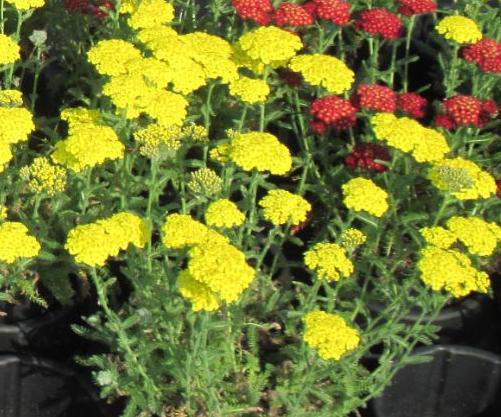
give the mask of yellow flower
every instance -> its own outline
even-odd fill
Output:
[[[464,244],[470,253],[481,256],[489,256],[493,254],[496,248],[498,243],[501,239],[501,228],[495,223],[490,223],[478,217],[470,217],[468,218],[455,216],[447,220],[447,226],[452,234]]]
[[[371,180],[359,177],[350,180],[342,186],[343,193],[344,197],[343,201],[347,208],[357,211],[365,211],[377,217],[381,217],[388,209],[388,193],[373,183]]]
[[[8,210],[6,206],[2,204],[1,206],[0,204],[0,221],[2,221],[6,219],[8,214]]]
[[[0,225],[0,261],[10,264],[14,263],[21,258],[31,258],[37,256],[40,251],[41,247],[36,238],[29,235],[27,227],[18,222],[2,222]]]
[[[238,46],[242,52],[246,54],[250,59],[270,66],[274,68],[281,65],[291,59],[303,46],[299,36],[274,26],[261,26],[242,35],[238,41]]]
[[[487,292],[490,285],[488,275],[484,272],[479,271],[472,267],[470,259],[459,251],[439,248],[434,246],[429,246],[421,250],[420,259],[417,265],[421,273],[421,278],[423,282],[435,291],[445,290],[457,298],[465,296],[474,291],[483,293]]]
[[[347,258],[345,249],[339,245],[334,243],[317,243],[309,250],[304,255],[304,261],[306,266],[312,270],[316,271],[320,279],[326,279],[330,281],[338,281],[341,277],[348,278],[353,272],[354,268],[352,262]]]
[[[101,75],[107,75],[114,76],[126,73],[127,71],[127,62],[141,58],[141,54],[140,50],[130,43],[126,41],[118,39],[111,39],[109,40],[101,40],[87,52],[88,61],[93,64]]]
[[[17,90],[0,90],[0,106],[9,107],[18,107],[22,106],[23,102],[22,92],[21,92]]]
[[[201,168],[196,171],[192,172],[189,177],[187,184],[188,189],[194,194],[199,194],[208,197],[218,194],[222,190],[223,182],[221,178],[212,170],[208,168]]]
[[[28,181],[29,190],[34,193],[45,193],[49,195],[54,195],[65,190],[66,184],[66,171],[64,168],[51,164],[48,158],[44,157],[36,157],[31,164],[31,165],[21,168],[20,173],[21,177]]]
[[[191,123],[182,128],[182,136],[186,139],[196,143],[205,144],[209,142],[208,133],[207,129],[203,126]]]
[[[75,131],[81,126],[85,126],[89,124],[100,124],[102,121],[101,116],[99,110],[93,109],[89,109],[81,107],[74,108],[67,108],[61,111],[60,118],[68,123],[69,127],[69,133]]]
[[[2,142],[0,142],[0,172],[2,172],[13,157],[9,144],[6,144]]]
[[[26,11],[30,9],[40,8],[44,6],[45,2],[45,0],[7,0],[8,3],[13,5],[17,10],[22,11]]]
[[[357,229],[353,228],[347,228],[341,235],[341,244],[344,248],[348,250],[352,250],[366,242],[367,236],[361,231]]]
[[[29,135],[35,128],[33,121],[33,117],[27,109],[14,107],[0,107],[0,142],[4,144],[13,144],[27,140]]]
[[[231,139],[229,151],[229,158],[238,166],[244,170],[248,171],[255,169],[261,172],[268,171],[275,175],[285,175],[291,168],[292,164],[292,160],[289,149],[285,145],[281,144],[275,136],[269,133],[263,132],[251,132],[238,134]]]
[[[353,71],[347,67],[345,63],[337,58],[332,56],[320,54],[315,54],[311,55],[300,55],[292,58],[289,67],[294,71],[300,73],[309,84],[325,88],[329,92],[335,94],[341,94],[349,90],[353,84],[355,75]]]
[[[311,210],[311,204],[302,197],[291,193],[285,190],[276,189],[274,190],[270,190],[266,196],[258,203],[263,209],[263,217],[268,221],[277,226],[287,224],[289,221],[291,225],[297,225],[306,220],[308,212]]]
[[[162,227],[162,241],[165,246],[170,249],[180,249],[189,246],[197,245],[209,239],[216,240],[220,240],[226,242],[227,238],[212,230],[203,224],[192,218],[190,215],[173,213],[167,216],[164,224]]]
[[[20,48],[18,44],[14,40],[8,36],[0,33],[0,67],[2,66],[9,65],[14,63],[20,59]]]
[[[166,158],[174,155],[181,146],[181,128],[178,126],[173,126],[167,127],[157,124],[152,124],[134,133],[134,136],[139,145],[139,152],[143,155],[152,158]]]
[[[425,227],[418,230],[428,244],[444,249],[448,249],[456,242],[457,238],[455,235],[448,230],[441,227]]]
[[[227,142],[218,145],[214,148],[210,150],[209,155],[212,160],[221,164],[225,164],[229,162],[230,160],[231,143]]]
[[[130,27],[136,29],[149,28],[153,28],[160,25],[172,22],[174,18],[174,6],[164,0],[142,0],[132,7],[126,8],[131,14],[127,22]]]
[[[140,57],[127,62],[127,70],[128,74],[136,75],[141,74],[148,85],[158,88],[165,88],[171,80],[170,68],[166,63],[154,58],[146,58]]]
[[[437,32],[442,35],[447,39],[454,41],[461,44],[470,44],[479,41],[483,36],[477,25],[473,20],[463,16],[451,15],[453,16],[448,16],[441,20],[436,27]]]
[[[311,347],[317,350],[320,357],[326,360],[339,360],[345,354],[354,350],[360,344],[360,336],[357,330],[349,326],[341,316],[332,314],[320,310],[316,310],[306,314],[304,318],[305,329],[303,337],[304,341]]]
[[[242,225],[245,219],[244,215],[238,208],[236,204],[227,199],[219,199],[209,205],[205,213],[205,218],[207,225],[222,228],[230,228]]]
[[[486,199],[496,193],[496,184],[494,178],[487,172],[480,169],[474,162],[458,157],[453,159],[445,159],[434,164],[428,173],[428,177],[431,181],[433,185],[442,191],[450,192],[456,198],[460,200],[467,200]]]
[[[214,292],[213,293],[207,285],[194,279],[190,274],[188,270],[184,270],[179,273],[177,282],[179,290],[182,296],[191,302],[193,311],[198,311],[202,310],[207,311],[212,311],[217,310],[220,306],[219,301]]]
[[[270,92],[270,89],[268,85],[265,81],[257,79],[253,79],[248,77],[240,77],[240,78],[230,83],[229,90],[231,95],[235,96],[241,99],[243,102],[251,104],[261,103],[265,101]]]
[[[172,92],[164,90],[158,90],[152,95],[151,99],[145,107],[143,112],[156,119],[158,124],[164,126],[169,127],[175,125],[182,126],[187,114],[188,101],[182,95]]]

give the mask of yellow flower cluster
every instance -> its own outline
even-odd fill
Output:
[[[470,44],[479,41],[483,36],[475,21],[463,16],[453,15],[446,17],[439,22],[436,27],[437,32],[442,35],[447,39],[452,40],[460,44]]]
[[[192,123],[190,123],[182,129],[182,133],[183,137],[187,140],[191,140],[193,142],[201,144],[206,144],[209,142],[208,133],[207,129],[203,126]]]
[[[352,274],[354,269],[353,263],[347,257],[345,249],[340,245],[333,243],[317,243],[309,250],[305,252],[304,257],[305,265],[312,270],[316,271],[320,279],[325,279],[329,281],[338,281],[341,277],[346,278]]]
[[[231,135],[230,142],[220,145],[216,148],[216,152],[211,152],[211,157],[216,156],[216,161],[219,156],[221,162],[231,161],[244,170],[249,171],[255,169],[261,172],[268,171],[275,175],[285,175],[291,169],[292,163],[292,158],[289,149],[278,140],[274,135],[264,132],[250,132],[246,133],[238,133]]]
[[[391,146],[404,152],[411,153],[414,158],[419,162],[430,162],[442,160],[450,149],[444,136],[437,131],[423,126],[413,119],[406,117],[398,117],[389,113],[379,113],[372,117],[371,122],[376,138],[385,141]]]
[[[179,290],[182,296],[191,302],[193,311],[212,311],[216,310],[220,307],[220,303],[215,293],[210,290],[209,286],[203,283],[198,281],[192,277],[188,270],[184,270],[179,273],[177,282]]]
[[[450,249],[444,249],[433,246],[428,246],[420,251],[420,259],[417,264],[421,274],[421,278],[424,283],[436,291],[445,290],[457,298],[465,296],[474,291],[486,293],[489,287],[489,277],[485,272],[479,271],[472,266],[471,261],[467,256],[458,251]]]
[[[221,178],[212,170],[208,168],[201,168],[196,171],[192,172],[189,177],[187,184],[188,189],[193,193],[202,195],[208,197],[218,194],[222,190],[223,182]]]
[[[48,158],[42,156],[34,159],[31,165],[21,168],[20,173],[21,178],[28,182],[28,187],[31,192],[36,193],[45,193],[48,195],[54,195],[65,190],[66,184],[66,170],[63,168],[52,164]]]
[[[7,65],[10,65],[16,62],[20,57],[20,48],[18,44],[10,37],[4,34],[0,34],[0,67]]]
[[[136,5],[134,4],[130,11],[131,14],[127,22],[130,27],[134,29],[149,28],[153,28],[160,25],[172,22],[174,18],[174,8],[172,4],[167,2],[164,0],[140,0]]]
[[[111,39],[109,40],[102,40],[100,41],[88,51],[87,56],[89,62],[94,65],[97,71],[102,75],[117,76],[128,72],[128,62],[140,59],[141,57],[141,51],[127,41],[116,39]]]
[[[457,240],[457,236],[450,231],[442,227],[436,226],[438,227],[426,227],[419,229],[420,233],[426,242],[430,245],[435,246],[442,249],[449,249]]]
[[[458,157],[453,159],[445,159],[434,164],[428,172],[428,177],[431,181],[433,185],[442,191],[449,192],[456,198],[460,200],[467,200],[486,199],[496,193],[496,184],[494,179],[489,173],[482,170],[472,161]]]
[[[349,90],[353,84],[355,75],[353,71],[347,67],[345,63],[337,58],[332,56],[320,54],[315,54],[311,55],[300,55],[293,58],[288,66],[294,71],[300,73],[309,84],[325,88],[330,93],[337,94],[341,94]]]
[[[189,246],[194,246],[208,239],[209,235],[215,239],[215,234],[221,237],[224,241],[226,238],[218,234],[207,227],[203,224],[193,219],[190,215],[173,213],[167,216],[164,224],[162,227],[162,241],[165,246],[170,249],[180,249]]]
[[[306,314],[304,318],[305,329],[303,337],[304,341],[311,347],[317,350],[320,357],[326,360],[338,360],[347,353],[354,350],[360,344],[360,336],[357,330],[349,326],[341,316],[332,314],[320,310],[316,310]]]
[[[0,106],[3,107],[18,107],[22,106],[23,102],[23,99],[21,91],[8,89],[9,90],[1,90],[0,93]]]
[[[8,215],[8,210],[6,206],[2,204],[0,206],[0,221],[2,221],[6,219]]]
[[[207,225],[222,228],[230,228],[244,224],[245,216],[239,209],[235,203],[227,199],[219,199],[209,205],[205,213],[205,220]]]
[[[344,197],[343,201],[347,208],[357,211],[365,211],[377,217],[381,217],[388,209],[388,196],[387,192],[379,187],[371,180],[359,177],[350,180],[342,186],[343,195]]]
[[[265,81],[258,79],[254,79],[247,77],[240,77],[240,78],[230,83],[229,88],[230,94],[234,96],[239,98],[242,102],[246,103],[251,104],[261,103],[265,101],[270,92],[270,89],[268,85]]]
[[[56,143],[52,158],[54,162],[74,171],[79,172],[85,169],[90,168],[103,163],[107,160],[114,160],[123,158],[124,152],[124,146],[120,141],[114,130],[110,127],[89,123],[84,123],[71,130],[67,138]]]
[[[274,26],[263,26],[247,32],[240,37],[235,47],[235,59],[240,65],[245,66],[256,72],[262,72],[265,65],[275,68],[285,65],[303,46],[302,42],[299,36]]]
[[[281,189],[277,189],[273,190],[270,190],[267,195],[260,200],[259,204],[263,209],[263,217],[268,221],[277,226],[286,224],[290,222],[290,225],[297,225],[303,222],[307,219],[307,215],[311,209],[310,203],[300,196]]]
[[[14,263],[21,258],[31,258],[37,256],[40,251],[41,247],[39,243],[35,237],[29,235],[27,227],[18,222],[2,222],[0,225],[0,261],[10,264]]]
[[[40,8],[44,6],[45,2],[45,0],[7,0],[8,3],[13,5],[17,10],[22,11],[26,11],[30,9]]]
[[[74,108],[67,108],[61,111],[60,118],[65,121],[68,125],[69,129],[67,130],[71,133],[76,130],[80,127],[89,124],[101,124],[102,120],[101,115],[99,111],[95,109],[91,109],[80,107]]]
[[[150,238],[150,231],[147,222],[140,217],[134,214],[126,212],[120,212],[108,218],[99,220],[93,223],[83,225],[79,225],[72,229],[68,234],[65,248],[74,257],[77,262],[91,266],[103,266],[108,258],[119,254],[120,250],[126,250],[131,244],[140,248],[144,247]]]
[[[455,216],[447,220],[446,224],[451,233],[460,241],[464,244],[470,253],[482,256],[489,256],[493,254],[501,238],[501,227],[494,223],[487,222],[481,218],[477,217],[470,217],[468,218]]]
[[[167,127],[156,123],[148,126],[135,132],[134,136],[139,146],[139,151],[141,154],[150,158],[162,158],[162,159],[174,156],[181,145],[181,137],[182,133],[180,127],[175,125]]]
[[[344,248],[348,250],[352,250],[365,243],[368,237],[361,231],[357,229],[353,228],[349,228],[342,232],[340,239],[341,244]]]

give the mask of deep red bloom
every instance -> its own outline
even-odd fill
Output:
[[[501,73],[501,44],[490,38],[484,38],[474,44],[469,45],[463,48],[461,52],[462,57],[467,61],[476,63],[482,71],[492,73]]]
[[[278,26],[291,26],[296,27],[305,26],[313,24],[314,19],[312,15],[305,9],[301,6],[293,3],[281,3],[279,7],[275,12],[273,18]]]
[[[444,100],[443,104],[446,114],[454,120],[455,124],[459,126],[471,126],[481,127],[480,115],[482,110],[482,101],[472,96],[461,95],[457,95]]]
[[[84,14],[90,14],[100,19],[103,19],[109,16],[108,10],[113,10],[114,6],[110,1],[106,0],[63,0],[64,8],[69,12],[78,12]]]
[[[386,39],[396,39],[400,37],[402,33],[402,23],[399,17],[388,10],[384,8],[376,8],[362,11],[356,22],[356,27],[359,29],[364,31],[373,36],[380,35]]]
[[[242,19],[247,20],[251,20],[255,22],[260,25],[267,25],[271,20],[271,15],[274,10],[270,0],[232,0],[232,4],[235,9],[237,13]]]
[[[317,16],[316,13],[316,3],[313,1],[308,1],[302,5],[303,9],[305,9],[311,16],[315,18]]]
[[[479,117],[479,125],[482,126],[486,125],[490,120],[498,114],[498,108],[496,102],[493,100],[484,100],[481,105],[481,109]]]
[[[326,96],[315,100],[311,105],[310,112],[315,118],[316,120],[322,122],[326,125],[330,125],[336,129],[340,130],[342,129],[346,129],[354,125],[356,121],[356,115],[357,109],[347,100],[334,96]]]
[[[310,127],[313,132],[320,135],[324,134],[327,130],[328,126],[323,122],[318,120],[314,120],[310,121]]]
[[[69,12],[79,12],[84,13],[86,12],[89,5],[89,0],[63,0],[63,4],[65,9]]]
[[[438,127],[439,127],[443,128],[447,130],[451,130],[455,129],[456,125],[453,119],[450,117],[446,115],[436,115],[434,120],[434,124]]]
[[[361,84],[357,89],[355,96],[353,98],[353,103],[356,107],[383,112],[393,113],[396,108],[396,95],[394,91],[388,87],[380,85],[374,84],[373,85]]]
[[[432,13],[437,10],[437,6],[434,0],[399,0],[399,13],[400,13],[406,16],[410,16],[418,14]]]
[[[376,161],[376,160],[383,161],[390,161],[390,156],[388,150],[381,145],[370,143],[363,144],[357,144],[352,152],[345,157],[345,164],[348,168],[353,169],[359,168],[370,171],[383,172],[387,170],[386,166]]]
[[[314,8],[314,14],[319,18],[331,21],[338,25],[345,25],[349,22],[350,18],[350,5],[347,1],[343,0],[313,0],[306,4],[312,3],[314,6],[307,6]]]
[[[423,97],[416,93],[409,92],[407,93],[402,93],[398,94],[397,99],[397,110],[405,114],[417,119],[422,118],[426,114],[427,104],[427,100]]]

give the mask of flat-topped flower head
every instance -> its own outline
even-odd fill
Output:
[[[365,243],[368,237],[361,231],[355,228],[349,228],[342,232],[340,239],[341,244],[345,249],[350,251],[355,249],[359,246]]]
[[[411,16],[419,14],[423,14],[434,13],[437,9],[437,5],[434,0],[398,0],[399,6],[398,12],[406,16]]]
[[[336,96],[326,96],[315,99],[312,103],[309,112],[314,116],[315,120],[312,122],[311,126],[315,133],[324,133],[325,128],[326,130],[329,125],[336,130],[342,130],[347,129],[355,125],[356,121],[356,116],[357,110],[350,101]],[[320,130],[316,124],[315,123],[320,124]]]
[[[40,8],[44,6],[45,4],[45,0],[7,0],[8,3],[14,6],[17,10],[22,11],[26,11],[32,9]]]
[[[192,277],[188,270],[184,270],[179,273],[177,281],[178,289],[182,296],[191,302],[193,312],[194,311],[215,311],[220,307],[220,303],[216,295],[207,285],[202,282],[198,281]]]
[[[20,59],[20,48],[18,44],[10,37],[4,34],[0,34],[0,67],[2,66],[14,64],[16,61]]]
[[[178,126],[171,126],[167,127],[155,123],[149,125],[145,128],[139,130],[134,133],[134,137],[139,146],[139,152],[143,155],[152,158],[166,159],[169,158],[174,157],[177,151],[181,146],[181,128]]]
[[[489,256],[493,254],[501,238],[501,227],[493,222],[488,222],[479,217],[466,217],[454,216],[447,220],[447,226],[450,231],[458,240],[464,244],[470,253],[481,256]]]
[[[331,314],[320,310],[316,310],[305,314],[304,321],[305,328],[303,336],[304,341],[312,348],[317,350],[318,354],[322,359],[329,360],[340,360],[342,356],[354,350],[360,344],[360,336],[358,331],[354,328],[350,327],[344,319],[339,315]]]
[[[358,86],[355,96],[354,96],[352,101],[356,106],[363,109],[381,112],[393,113],[396,109],[396,102],[397,98],[396,94],[393,90],[386,86],[374,84],[362,84]]]
[[[35,237],[29,235],[27,227],[21,223],[17,222],[11,222],[8,221],[0,223],[0,262],[3,262],[7,264],[12,264],[23,258],[32,258],[37,256],[41,249],[41,246]]]
[[[28,135],[36,128],[33,120],[33,115],[26,109],[22,107],[0,107],[0,143],[7,145],[14,144],[28,140]]]
[[[283,27],[287,26],[294,27],[298,27],[307,26],[313,24],[314,19],[311,13],[306,9],[300,5],[292,3],[281,3],[276,11],[274,12],[273,19],[277,25]]]
[[[190,215],[173,213],[167,216],[164,224],[162,228],[162,243],[168,248],[173,249],[177,249],[198,244],[205,239],[209,230],[205,225],[192,218]]]
[[[382,217],[389,207],[388,202],[388,193],[379,187],[371,180],[359,177],[350,180],[342,186],[343,195],[344,197],[343,201],[346,207],[355,211],[364,211],[376,217]]]
[[[474,43],[482,39],[482,34],[476,23],[472,19],[462,16],[456,15],[452,15],[446,17],[439,22],[436,27],[437,32],[443,36],[446,39],[454,41],[460,44],[469,44]]]
[[[218,176],[216,172],[209,168],[201,168],[197,170],[190,173],[189,178],[187,184],[188,189],[195,195],[202,195],[206,197],[210,197],[216,195],[221,192],[223,186],[223,182],[222,178]]]
[[[229,88],[230,94],[234,96],[239,98],[242,102],[250,104],[264,103],[270,92],[270,88],[266,82],[262,80],[258,79],[254,79],[247,77],[241,77],[234,81],[229,84]]]
[[[344,0],[313,0],[308,2],[303,6],[318,18],[330,21],[337,25],[342,26],[346,25],[350,19],[350,11],[351,7],[350,3]]]
[[[271,15],[274,9],[272,4],[270,0],[231,0],[232,4],[236,11],[236,12],[241,19],[253,21],[259,25],[266,25],[270,23],[271,19]]]
[[[59,166],[52,164],[48,158],[42,156],[35,158],[31,164],[20,169],[20,176],[23,180],[27,181],[30,192],[37,193],[44,193],[48,195],[53,195],[65,191],[66,185],[67,173],[65,169]]]
[[[501,73],[501,43],[489,38],[485,37],[479,41],[463,48],[461,52],[463,58],[467,61],[477,64],[481,71],[489,73]]]
[[[132,60],[141,58],[141,51],[132,44],[126,41],[118,39],[112,39],[108,40],[101,40],[87,52],[88,61],[95,66],[96,70],[102,75],[116,76],[127,72],[127,63]]]
[[[172,22],[174,18],[174,8],[172,4],[164,0],[142,0],[137,2],[137,6],[132,9],[130,16],[127,21],[128,25],[133,29],[154,28],[158,26]]]
[[[444,249],[449,249],[457,240],[457,236],[450,231],[442,227],[437,226],[435,227],[424,227],[419,230],[420,233],[426,242],[430,245],[438,247]]]
[[[19,107],[23,105],[23,96],[21,91],[10,89],[5,90],[0,90],[0,107]]]
[[[347,278],[353,273],[354,267],[351,261],[347,257],[345,249],[340,245],[333,243],[317,243],[312,248],[305,252],[304,257],[305,265],[312,270],[317,272],[318,278],[330,281],[337,281],[341,278]]]
[[[276,189],[274,190],[270,190],[267,195],[260,200],[259,204],[263,209],[263,217],[268,221],[277,226],[284,225],[288,223],[295,226],[307,220],[307,215],[311,209],[310,203],[302,197],[291,193],[285,190]]]
[[[242,225],[245,219],[244,214],[239,209],[235,203],[227,199],[219,199],[209,205],[205,213],[206,225],[221,228],[230,228]]]
[[[356,24],[357,29],[362,30],[372,36],[381,36],[382,38],[391,40],[398,39],[402,34],[403,25],[399,17],[388,10],[384,8],[374,8],[362,11],[357,19]]]

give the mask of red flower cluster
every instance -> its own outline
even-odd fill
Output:
[[[437,7],[436,3],[432,0],[399,0],[399,13],[400,13],[406,16],[410,16],[418,14],[432,13],[436,11]]]
[[[497,190],[496,194],[498,198],[501,198],[501,179],[497,179],[499,180],[496,180]]]
[[[267,25],[271,20],[271,15],[274,10],[270,0],[232,0],[232,4],[235,9],[237,13],[242,19],[247,20],[251,20],[255,22],[260,25]]]
[[[315,133],[324,133],[329,125],[339,130],[346,129],[354,125],[356,121],[356,115],[357,109],[347,100],[334,96],[326,96],[315,100],[310,106],[310,113],[314,116],[315,120],[311,122],[310,126]]]
[[[112,10],[114,6],[110,1],[106,0],[99,0],[95,1],[87,0],[63,0],[64,8],[69,12],[78,12],[84,14],[94,15],[96,18],[103,19],[109,16],[108,10]]]
[[[462,49],[462,57],[467,61],[476,63],[482,71],[492,73],[501,73],[501,44],[490,38],[483,38],[483,39],[474,44],[469,45]]]
[[[357,20],[356,25],[357,28],[366,32],[373,36],[380,35],[386,39],[396,39],[402,35],[402,23],[398,16],[392,13],[388,10],[384,8],[374,8],[362,12]]]
[[[281,3],[279,7],[274,14],[273,19],[278,26],[291,26],[296,27],[305,26],[313,24],[314,19],[311,13],[301,6],[293,3]]]
[[[426,113],[427,105],[427,100],[423,97],[416,93],[409,92],[407,93],[402,93],[398,94],[397,99],[396,105],[398,110],[403,113],[417,119],[424,117]]]
[[[445,110],[445,114],[435,118],[435,123],[440,126],[450,130],[458,126],[468,126],[483,127],[493,117],[499,112],[496,103],[492,100],[481,100],[471,96],[457,95],[444,100],[443,105]]]
[[[347,1],[343,0],[313,0],[306,3],[304,7],[308,9],[312,15],[316,16],[321,19],[329,20],[338,25],[345,25],[349,22],[350,16],[350,5]]]
[[[394,91],[388,87],[374,84],[373,85],[361,84],[357,89],[356,93],[352,100],[353,103],[356,107],[374,111],[393,113],[396,109],[396,95]]]
[[[365,144],[357,144],[352,152],[345,157],[345,164],[348,168],[353,169],[359,168],[370,171],[383,172],[387,170],[386,166],[376,161],[376,160],[385,161],[390,161],[390,156],[386,148],[377,144],[369,143]]]

